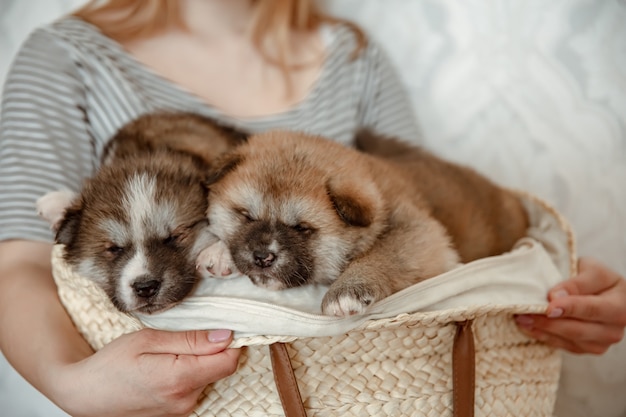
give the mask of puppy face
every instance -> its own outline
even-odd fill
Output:
[[[180,301],[192,290],[198,278],[195,269],[195,260],[201,249],[212,243],[215,239],[207,230],[206,211],[207,197],[200,172],[187,160],[179,160],[171,155],[157,152],[145,158],[123,161],[113,167],[104,166],[94,178],[86,183],[79,197],[66,210],[57,230],[57,242],[65,245],[65,259],[80,274],[93,280],[102,287],[117,308],[126,312],[137,311],[149,313],[168,308]]]
[[[257,285],[276,290],[312,283],[330,284],[337,278],[348,262],[366,250],[384,229],[385,210],[373,181],[368,181],[368,170],[352,159],[359,157],[356,153],[338,144],[323,139],[292,132],[273,132],[250,137],[247,143],[238,147],[218,162],[210,188],[210,201],[208,215],[211,231],[228,246],[236,267]]]
[[[119,310],[149,313],[168,308],[180,301],[191,291],[199,277],[195,267],[198,254],[217,241],[208,230],[206,217],[207,193],[204,186],[207,169],[218,155],[247,138],[247,133],[220,124],[213,120],[196,114],[162,112],[143,115],[121,127],[102,150],[101,166],[94,176],[86,182],[78,197],[70,191],[52,191],[37,201],[38,212],[57,231],[56,242],[65,245],[64,258],[80,274],[93,280],[101,286]]]

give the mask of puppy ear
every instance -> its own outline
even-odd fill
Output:
[[[222,155],[212,164],[208,174],[203,184],[208,188],[213,184],[221,179],[236,168],[244,159],[243,155],[236,151],[228,152]]]
[[[59,223],[56,232],[55,241],[66,246],[71,244],[76,236],[77,235],[82,215],[82,208],[75,206],[66,210],[62,219]]]
[[[374,199],[378,196],[369,195],[356,184],[346,183],[341,184],[337,182],[329,181],[326,186],[328,194],[332,203],[340,218],[347,224],[351,226],[362,227],[369,227],[374,221],[377,214],[376,212],[378,205]]]
[[[60,190],[58,191],[49,192],[37,200],[36,205],[37,211],[39,216],[48,222],[54,231],[58,230],[60,224],[64,216],[66,211],[72,204],[77,194],[68,190]]]

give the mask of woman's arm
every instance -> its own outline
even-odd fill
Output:
[[[56,287],[51,275],[50,255],[51,245],[47,243],[24,241],[0,242],[0,348],[11,364],[36,388],[67,412],[74,416],[187,416],[194,407],[201,392],[206,385],[231,374],[236,369],[239,351],[227,348],[232,338],[230,331],[204,331],[175,333],[145,330],[120,337],[95,354],[74,327],[57,297]]]
[[[35,31],[24,44],[12,66],[4,90],[0,134],[0,348],[13,367],[46,396],[73,416],[187,416],[195,406],[201,392],[206,385],[234,372],[238,361],[239,350],[226,349],[232,338],[230,331],[165,332],[145,330],[122,336],[95,353],[76,330],[60,302],[51,273],[51,242],[49,226],[35,214],[35,201],[46,192],[63,188],[77,190],[92,171],[97,152],[91,124],[87,95],[89,87],[78,52],[62,38],[49,29]]]
[[[549,304],[546,315],[521,315],[516,318],[519,327],[531,336],[552,346],[564,349],[574,353],[584,353],[601,354],[607,351],[610,346],[621,341],[624,336],[624,330],[626,326],[626,280],[593,258],[581,258],[578,264],[579,274],[553,287],[548,294]]]

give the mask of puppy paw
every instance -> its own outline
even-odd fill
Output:
[[[70,206],[76,195],[74,192],[67,190],[56,191],[50,192],[39,198],[36,203],[37,212],[40,217],[49,222],[53,230],[57,230],[59,225],[65,214],[65,210]]]
[[[214,277],[221,278],[227,277],[237,272],[237,270],[233,262],[230,252],[227,247],[222,241],[219,241],[203,250],[199,255],[196,264],[196,269],[205,274],[207,272]]]
[[[332,285],[322,300],[322,314],[340,317],[345,317],[353,315],[363,314],[369,306],[380,299],[371,288],[361,285],[348,285],[336,286]]]

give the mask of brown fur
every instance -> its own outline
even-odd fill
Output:
[[[164,149],[174,152],[180,152],[200,158],[206,163],[210,163],[218,156],[232,147],[245,141],[248,135],[242,131],[220,124],[213,120],[197,114],[184,113],[158,112],[143,115],[122,127],[104,149],[102,159],[103,163],[129,156],[133,158],[146,152],[152,152],[157,149]]]
[[[66,210],[56,236],[57,243],[65,244],[64,258],[68,263],[100,285],[118,309],[125,311],[129,308],[121,301],[118,292],[118,278],[127,261],[133,254],[135,244],[131,239],[119,244],[112,239],[108,230],[103,227],[103,219],[112,219],[130,225],[129,208],[123,203],[127,191],[123,184],[125,180],[140,175],[147,175],[159,182],[158,199],[169,203],[176,207],[175,222],[165,225],[166,233],[151,233],[148,237],[151,255],[149,259],[151,274],[143,279],[147,283],[154,281],[159,282],[159,294],[147,300],[141,311],[150,312],[164,309],[183,299],[194,287],[196,280],[194,243],[207,227],[205,215],[207,203],[206,190],[202,187],[203,173],[188,156],[157,151],[150,154],[150,158],[124,159],[110,165],[103,166],[96,176],[85,182],[79,197]],[[151,223],[152,219],[147,219],[146,229],[150,230],[159,226]],[[93,265],[83,263],[88,259]],[[168,275],[174,279],[166,279]]]
[[[528,223],[526,213],[517,197],[470,169],[447,162],[421,149],[412,147],[398,140],[380,137],[370,132],[360,132],[356,139],[360,152],[322,138],[294,132],[277,131],[254,136],[245,144],[228,153],[217,162],[210,183],[210,205],[208,213],[211,229],[229,249],[236,267],[258,285],[279,289],[314,283],[331,283],[322,305],[323,313],[341,316],[363,312],[368,305],[415,283],[452,269],[461,260],[465,262],[485,256],[496,255],[511,249],[514,243],[525,234]]]
[[[505,190],[470,168],[446,161],[421,148],[411,146],[395,138],[385,137],[366,130],[357,133],[355,142],[357,149],[372,155],[379,156],[395,167],[399,174],[411,181],[428,204],[431,215],[444,225],[451,237],[455,247],[464,263],[480,258],[500,254],[510,250],[518,239],[524,236],[528,227],[527,214],[518,197],[511,192]]]
[[[211,230],[229,247],[236,267],[259,285],[278,289],[313,283],[332,283],[321,308],[325,314],[342,315],[360,313],[370,304],[417,282],[445,272],[458,264],[459,256],[453,245],[457,245],[467,257],[494,254],[506,249],[500,237],[481,238],[477,245],[495,245],[477,250],[470,244],[454,243],[440,220],[433,216],[434,208],[446,202],[444,198],[437,198],[437,205],[432,206],[429,199],[438,187],[456,189],[465,187],[464,182],[456,183],[465,177],[451,165],[441,163],[429,154],[416,150],[412,157],[431,162],[438,169],[413,171],[393,158],[368,155],[325,139],[300,133],[279,131],[252,136],[247,143],[226,154],[217,165],[210,189],[209,221]],[[489,200],[474,199],[455,210],[467,222],[490,218],[491,213],[500,211],[488,205],[500,203],[495,195],[506,193],[473,173],[469,182],[479,194],[486,188]],[[480,233],[481,223],[470,233],[464,233],[463,222],[453,222],[454,208],[440,217],[455,227],[454,237],[468,238]],[[423,184],[430,181],[435,185],[422,194]],[[505,239],[511,245],[523,232],[519,235]],[[425,179],[420,176],[443,177],[439,179]],[[513,209],[511,216],[524,215]],[[483,233],[489,234],[495,228],[489,227]]]
[[[199,277],[194,265],[199,252],[217,239],[207,230],[207,193],[204,180],[214,158],[245,138],[244,134],[218,125],[208,119],[192,114],[160,114],[145,115],[121,128],[108,144],[103,155],[103,164],[93,177],[86,180],[80,193],[65,209],[57,228],[56,241],[65,245],[64,259],[80,273],[92,279],[102,287],[117,308],[123,311],[141,311],[147,313],[168,308],[180,301],[191,291]],[[133,277],[123,286],[121,282],[130,261],[140,249],[146,255],[139,269],[144,271],[141,276]]]

